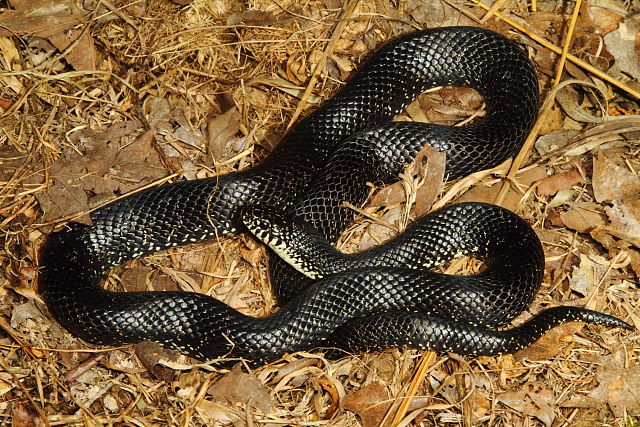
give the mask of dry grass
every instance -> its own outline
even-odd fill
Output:
[[[3,336],[0,340],[0,424],[31,425],[373,425],[383,422],[387,425],[638,425],[640,411],[639,334],[579,325],[564,326],[525,354],[467,359],[451,355],[395,350],[329,362],[317,354],[297,354],[252,372],[259,382],[179,358],[153,375],[143,367],[132,348],[93,348],[67,334],[48,315],[37,293],[38,248],[58,220],[43,216],[40,196],[52,188],[54,164],[89,149],[80,132],[104,133],[120,122],[141,121],[141,126],[112,140],[122,149],[144,135],[149,127],[156,132],[151,144],[164,168],[163,176],[197,178],[236,171],[257,163],[275,144],[293,118],[307,114],[336,91],[361,58],[386,39],[421,26],[466,23],[465,14],[481,17],[485,12],[480,6],[408,1],[340,2],[332,0],[308,2],[258,0],[248,3],[261,13],[245,13],[246,3],[232,0],[195,0],[183,6],[162,0],[100,2],[90,27],[82,25],[95,43],[96,71],[73,71],[57,52],[42,62],[50,47],[17,37],[2,39],[3,73],[0,100],[5,111],[0,121],[0,225],[4,239],[0,252]],[[435,203],[436,207],[466,194],[472,198],[497,199],[514,208],[540,232],[551,268],[531,311],[536,313],[542,305],[572,302],[617,315],[640,327],[638,279],[632,244],[623,247],[606,244],[605,237],[571,229],[558,222],[558,197],[538,195],[539,172],[563,172],[570,164],[589,169],[596,149],[569,158],[565,152],[594,142],[619,148],[631,163],[638,152],[637,83],[607,78],[594,83],[599,89],[616,85],[619,95],[606,91],[607,113],[629,114],[630,123],[613,129],[605,124],[542,156],[528,149],[510,171],[510,164],[445,185]],[[120,289],[185,289],[208,293],[251,315],[264,315],[276,306],[269,287],[263,250],[246,236],[156,254],[113,273],[109,284]],[[344,237],[347,250],[357,249],[362,240],[384,239],[388,229],[406,220],[409,206],[402,202],[383,208],[369,208]],[[232,105],[240,112],[232,149],[220,145],[207,128]],[[555,71],[550,51],[520,33],[519,37],[530,42],[546,97]],[[568,127],[583,132],[594,125],[568,120],[561,109],[545,108],[540,134]],[[526,27],[533,39],[546,37],[529,19],[521,2],[500,11]],[[573,202],[595,200],[589,179],[572,185]],[[410,202],[420,197],[421,178],[408,175],[404,183]],[[175,115],[158,126],[158,99],[166,100]],[[226,388],[209,388],[226,375],[232,375],[241,397]],[[428,99],[443,99],[447,108],[463,108],[443,92]],[[132,188],[149,183],[148,176],[126,177]],[[512,27],[489,18],[488,27],[507,33]],[[472,268],[462,259],[448,268],[453,273]],[[587,274],[585,295],[570,286]],[[599,110],[591,94],[581,103],[588,111]],[[243,401],[252,388],[268,392]],[[638,378],[635,388],[624,387],[624,378]],[[560,53],[560,39],[547,41]],[[223,157],[211,158],[216,149]],[[265,403],[270,410],[255,409]]]

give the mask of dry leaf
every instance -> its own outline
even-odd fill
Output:
[[[615,68],[630,75],[634,79],[640,79],[640,58],[637,47],[640,39],[639,35],[640,27],[640,15],[636,14],[631,14],[626,17],[625,22],[621,23],[617,29],[608,33],[604,36],[604,40],[607,50],[612,54],[615,59]]]
[[[13,36],[17,35],[35,37],[46,39],[61,52],[68,48],[75,43],[72,49],[65,57],[66,61],[77,70],[95,70],[95,57],[96,57],[92,38],[88,32],[83,33],[82,28],[73,28],[82,22],[86,25],[86,12],[76,6],[76,2],[72,0],[12,0],[11,3],[14,9],[4,10],[0,16],[0,36]]]
[[[61,52],[68,48],[74,43],[76,43],[70,52],[64,58],[73,68],[80,71],[85,70],[96,70],[96,55],[93,40],[88,32],[83,33],[81,29],[76,29],[56,34],[49,37],[50,42]]]
[[[360,416],[364,427],[375,427],[380,426],[385,415],[391,406],[391,402],[387,390],[379,382],[374,382],[347,396],[342,403],[343,408],[356,413]]]
[[[554,402],[548,402],[549,399],[542,398],[532,391],[533,386],[527,385],[521,390],[503,393],[496,396],[496,400],[520,412],[526,416],[532,416],[543,422],[546,426],[550,426],[553,422],[555,418],[555,414],[551,405]],[[532,396],[536,396],[535,400]]]
[[[227,146],[230,140],[237,134],[240,129],[242,116],[235,106],[230,108],[222,114],[210,120],[207,127],[209,152],[215,161],[225,160],[227,157]]]
[[[559,130],[540,136],[535,143],[535,147],[539,155],[543,156],[555,151],[567,145],[568,142],[580,132],[573,130]]]
[[[232,422],[234,426],[240,426],[245,423],[237,424],[241,419],[242,415],[238,411],[218,403],[204,399],[200,399],[196,405],[196,410],[200,413],[206,416],[212,420],[227,424]]]
[[[606,224],[606,220],[598,204],[591,202],[583,202],[571,205],[567,211],[560,213],[560,219],[565,226],[579,232],[587,232],[598,226],[602,226]]]
[[[37,193],[36,195],[48,221],[87,210],[91,207],[91,197],[98,203],[108,200],[119,194],[125,193],[147,183],[165,176],[167,172],[162,166],[159,157],[153,148],[151,136],[148,132],[120,149],[120,138],[138,129],[140,124],[136,122],[121,122],[99,135],[88,128],[73,135],[78,145],[85,145],[86,149],[84,155],[80,156],[75,151],[67,157],[61,157],[49,168],[53,183],[46,192]]]
[[[271,408],[275,403],[268,388],[263,385],[261,381],[251,374],[243,372],[240,364],[238,364],[228,373],[215,383],[209,387],[207,393],[213,396],[218,402],[235,404],[237,403],[248,404],[259,409],[266,414],[270,412]]]
[[[35,410],[26,402],[19,400],[13,403],[13,407],[11,413],[11,425],[14,427],[36,427],[45,426],[45,423]]]
[[[606,213],[610,220],[611,224],[608,230],[617,237],[622,239],[635,246],[640,248],[640,199],[634,200],[621,200],[613,201],[611,207],[605,209]]]
[[[592,182],[595,199],[599,202],[630,198],[638,198],[640,195],[640,177],[632,172],[627,165],[624,160],[621,153],[616,150],[599,151],[594,160]]]
[[[591,17],[591,21],[597,26],[599,34],[604,35],[618,28],[618,26],[624,19],[628,12],[624,7],[616,3],[616,1],[610,0],[598,0],[598,6],[590,5],[588,11]]]
[[[136,354],[144,367],[156,378],[165,381],[169,381],[173,380],[176,374],[176,371],[159,363],[162,360],[177,361],[179,354],[177,351],[167,349],[154,342],[148,341],[142,341],[134,346]]]
[[[633,363],[625,367],[626,351],[619,350],[604,359],[597,369],[596,378],[599,385],[587,395],[575,395],[561,405],[567,407],[596,408],[607,404],[616,418],[622,418],[626,416],[640,414],[640,390],[638,386],[640,382],[640,365]]]
[[[575,185],[584,181],[584,179],[578,170],[572,170],[562,173],[556,174],[541,180],[536,190],[539,195],[546,196],[555,195],[558,191],[571,188]]]
[[[584,254],[580,254],[580,261],[579,266],[574,267],[570,281],[570,288],[583,296],[591,295],[600,282],[602,278],[606,273],[608,269],[608,264],[606,259],[598,255],[594,255],[588,256]],[[594,260],[598,261],[600,262],[594,262]]]
[[[528,360],[536,361],[539,360],[551,360],[562,351],[562,347],[560,343],[571,341],[573,335],[582,329],[584,325],[573,322],[555,327],[546,333],[538,340],[530,346],[515,353],[514,356],[517,361]]]
[[[85,21],[86,13],[77,7],[75,0],[11,0],[12,9],[4,9],[0,17],[0,36],[12,37],[18,35],[29,35],[35,37],[48,38],[53,35],[62,33]]]
[[[243,12],[230,15],[227,19],[227,25],[239,25],[266,26],[271,25],[277,22],[276,17],[272,13],[264,11],[252,9]]]

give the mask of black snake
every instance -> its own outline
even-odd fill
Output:
[[[93,226],[71,224],[48,237],[41,253],[39,288],[50,311],[70,332],[92,343],[110,345],[151,340],[199,359],[239,357],[259,363],[271,361],[289,352],[333,345],[349,350],[372,350],[398,345],[448,350],[471,355],[510,352],[526,346],[552,326],[572,319],[630,328],[624,321],[581,308],[561,307],[544,311],[520,327],[505,332],[488,329],[505,324],[529,304],[542,279],[543,253],[539,242],[525,222],[501,208],[478,204],[459,205],[439,211],[430,233],[422,234],[420,245],[429,244],[441,249],[432,265],[440,264],[461,251],[482,257],[488,265],[487,273],[466,278],[419,271],[391,262],[387,265],[338,272],[310,285],[275,260],[273,274],[283,307],[274,315],[258,319],[243,315],[209,296],[183,292],[110,292],[100,286],[107,269],[155,251],[244,231],[241,214],[258,205],[275,207],[310,222],[327,240],[334,240],[354,214],[342,202],[362,203],[368,192],[367,182],[390,182],[426,143],[447,153],[447,174],[451,178],[496,165],[517,151],[536,118],[538,90],[536,76],[529,59],[514,43],[491,31],[469,27],[451,27],[423,31],[398,38],[379,50],[333,98],[299,123],[261,163],[248,170],[202,180],[180,182],[147,190],[117,201],[92,213]],[[487,109],[483,118],[464,128],[389,121],[426,89],[447,85],[472,87],[482,95]],[[511,281],[505,284],[475,285],[493,274]],[[491,244],[500,248],[500,254],[491,253]]]

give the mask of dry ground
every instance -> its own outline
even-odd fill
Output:
[[[430,171],[408,170],[401,185],[373,200],[340,244],[347,250],[359,250],[389,236],[388,225],[397,230],[418,214],[456,199],[496,201],[515,210],[532,224],[544,242],[548,273],[530,313],[548,305],[573,304],[612,313],[640,328],[640,202],[640,129],[637,58],[640,51],[638,5],[613,0],[584,3],[569,42],[567,36],[574,4],[513,1],[499,8],[500,21],[478,4],[420,0],[337,1],[240,0],[87,0],[83,1],[12,0],[0,15],[0,109],[0,223],[3,239],[0,248],[0,423],[10,425],[237,425],[270,426],[293,425],[640,425],[640,334],[574,324],[558,327],[532,347],[515,355],[469,359],[451,355],[394,350],[328,362],[319,354],[297,354],[251,372],[239,366],[227,372],[150,347],[96,348],[70,336],[49,315],[37,293],[38,250],[47,233],[70,219],[86,221],[88,209],[142,186],[231,172],[253,165],[273,147],[289,125],[332,95],[368,53],[393,36],[423,27],[466,24],[483,25],[523,43],[538,69],[543,99],[556,97],[542,112],[541,125],[518,160],[442,187]],[[247,236],[163,252],[115,270],[108,281],[111,289],[182,289],[208,293],[246,313],[259,316],[276,308],[266,275],[265,251]],[[421,96],[402,118],[457,124],[482,111],[481,100],[473,91],[448,88]],[[475,268],[463,259],[447,268],[452,274]],[[556,93],[551,91],[558,69],[565,87]],[[570,54],[565,65],[558,54],[565,44]]]

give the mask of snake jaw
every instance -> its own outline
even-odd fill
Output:
[[[241,217],[246,228],[257,238],[270,248],[287,263],[306,276],[316,280],[325,277],[327,269],[326,265],[340,257],[338,253],[316,229],[296,217],[276,208],[261,206],[252,206],[242,210]]]

